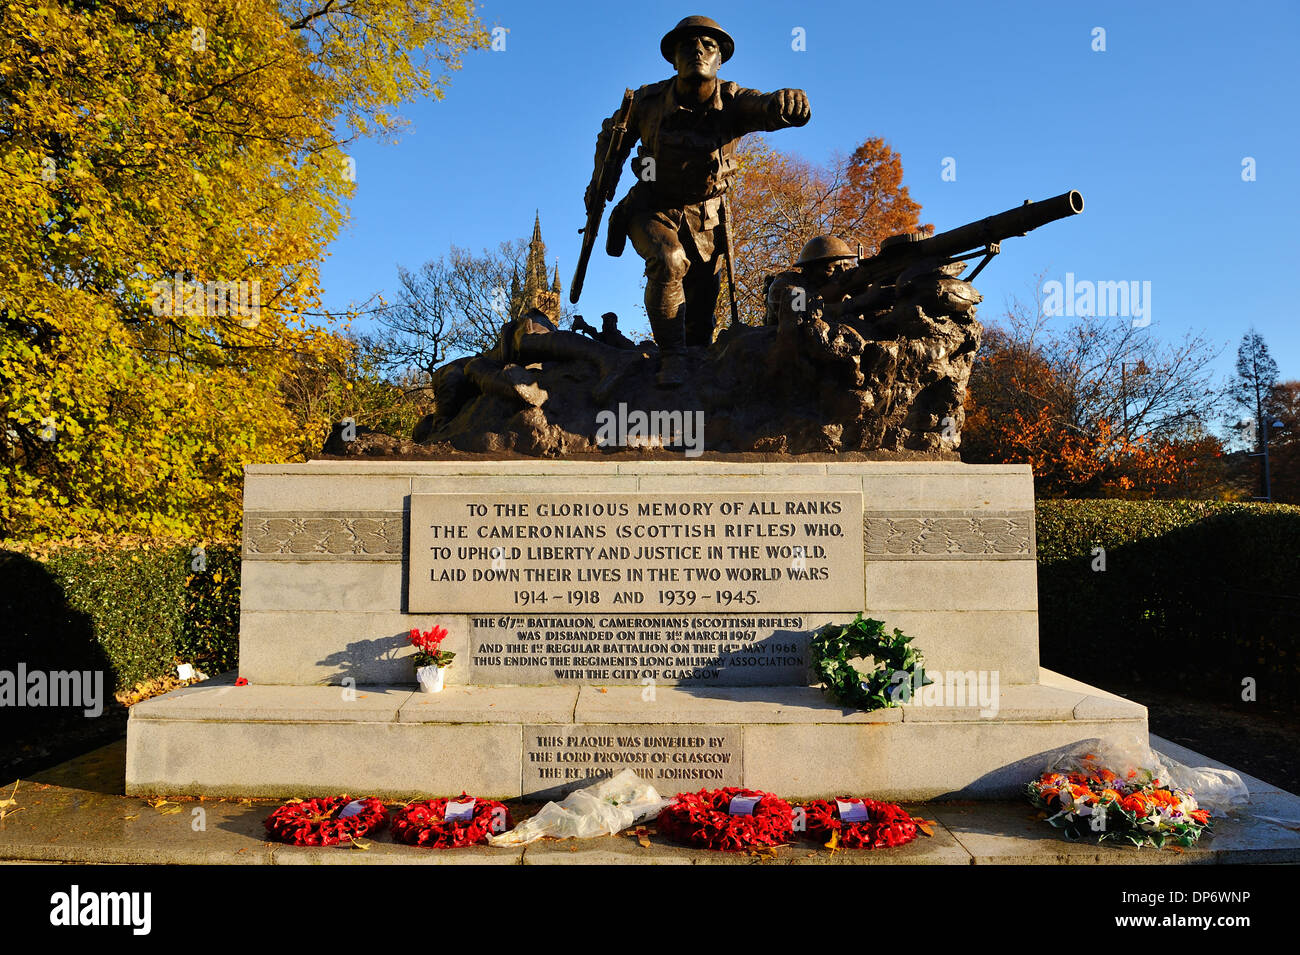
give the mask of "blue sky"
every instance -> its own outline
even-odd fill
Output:
[[[1011,295],[1032,296],[1035,277],[1151,282],[1151,331],[1165,341],[1196,330],[1226,347],[1215,368],[1228,374],[1241,336],[1253,325],[1265,338],[1285,379],[1300,378],[1300,318],[1294,279],[1300,254],[1300,95],[1295,46],[1300,40],[1300,6],[1266,0],[1250,4],[1160,3],[741,3],[715,1],[705,8],[736,40],[736,55],[719,71],[723,77],[757,89],[804,88],[813,111],[807,127],[771,134],[772,145],[820,163],[873,135],[883,136],[901,155],[910,192],[939,231],[1074,187],[1085,195],[1086,213],[1003,244],[1003,253],[979,276],[984,321],[995,320]],[[669,77],[673,69],[658,54],[658,40],[679,18],[702,10],[677,4],[498,2],[480,7],[484,22],[508,28],[505,52],[475,52],[453,77],[445,100],[415,102],[402,111],[413,125],[395,144],[357,144],[357,188],[348,225],[331,247],[323,272],[327,306],[335,310],[395,288],[398,263],[413,269],[457,245],[476,250],[529,234],[537,209],[552,262],[558,256],[566,295],[578,252],[582,202],[600,121],[617,107],[623,89]],[[579,308],[589,318],[611,309],[640,326],[640,260],[630,248],[617,260],[603,254],[603,226]],[[956,159],[956,181],[940,179],[945,157]],[[794,28],[805,30],[806,52],[791,49]],[[1256,180],[1242,181],[1244,158],[1254,159]],[[1092,50],[1096,27],[1105,29],[1105,52]]]

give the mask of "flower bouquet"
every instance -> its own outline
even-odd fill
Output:
[[[411,643],[418,649],[414,657],[417,681],[424,692],[440,692],[444,686],[445,670],[451,663],[456,653],[440,649],[441,642],[449,635],[445,628],[436,625],[429,630],[422,633],[418,628],[411,629],[409,638]]]
[[[1152,769],[1130,768],[1120,774],[1107,767],[1091,752],[1070,765],[1046,772],[1028,784],[1027,794],[1032,804],[1048,813],[1047,822],[1072,839],[1096,837],[1098,842],[1110,840],[1160,847],[1169,844],[1184,847],[1192,847],[1204,832],[1211,831],[1210,811],[1200,808],[1192,792],[1163,784]]]

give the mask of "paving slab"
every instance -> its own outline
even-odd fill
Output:
[[[1151,733],[1151,748],[1186,766],[1197,767],[1206,767],[1237,772],[1245,784],[1253,799],[1258,795],[1277,793],[1288,794],[1278,786],[1238,771],[1226,764],[1207,756],[1202,755],[1186,747]]]
[[[935,820],[933,837],[919,836],[912,844],[888,850],[831,850],[800,840],[771,854],[720,853],[675,846],[662,837],[652,823],[648,828],[648,847],[626,834],[587,840],[545,840],[526,847],[429,850],[394,843],[388,830],[366,840],[369,849],[286,846],[266,841],[263,821],[279,801],[245,798],[157,801],[120,794],[125,745],[123,740],[18,783],[16,809],[0,820],[0,862],[64,862],[118,864],[322,864],[326,865],[445,864],[461,865],[614,864],[985,865],[989,864],[1160,865],[1263,863],[1300,863],[1300,798],[1247,776],[1253,802],[1217,819],[1217,834],[1191,850],[1177,851],[1069,841],[1044,823],[1036,809],[1021,801],[903,803],[911,814]],[[1154,736],[1152,747],[1190,766],[1227,767]],[[539,807],[511,801],[512,810],[522,820]],[[0,788],[7,799],[14,790],[12,780]]]
[[[935,805],[932,811],[936,819],[952,832],[959,844],[971,854],[975,865],[1093,865],[1213,863],[1219,861],[1213,851],[1200,847],[1179,852],[1129,846],[1113,843],[1071,842],[1044,821],[1041,813],[1027,802],[1020,803],[982,803],[975,805]]]

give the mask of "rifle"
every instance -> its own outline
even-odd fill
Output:
[[[1053,221],[1082,213],[1085,201],[1078,191],[1072,190],[1059,196],[1037,202],[1026,201],[1020,206],[937,235],[927,236],[922,233],[909,233],[893,236],[883,241],[877,254],[868,258],[859,258],[856,266],[831,280],[822,290],[822,296],[829,302],[846,295],[859,296],[868,291],[894,285],[903,272],[915,266],[938,267],[982,255],[981,262],[962,279],[971,282],[1000,250],[1000,243],[1007,238],[1023,235]]]
[[[620,108],[615,115],[605,156],[595,171],[588,192],[590,199],[587,208],[586,226],[578,231],[583,237],[581,250],[571,287],[569,299],[571,303],[578,303],[591,253],[594,246],[606,202],[612,199],[621,170],[619,161],[633,99],[633,92],[630,88],[625,90]]]
[[[728,195],[724,190],[720,206],[723,230],[723,249],[730,300],[731,322],[732,327],[738,326],[740,322],[738,317],[737,292],[735,285],[732,248],[730,214]],[[721,145],[718,146],[717,155],[720,169],[724,168]]]

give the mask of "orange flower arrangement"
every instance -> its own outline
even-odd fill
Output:
[[[1210,813],[1198,806],[1191,793],[1161,785],[1160,780],[1149,770],[1129,770],[1123,779],[1108,767],[1099,766],[1097,755],[1087,754],[1079,761],[1083,767],[1066,772],[1048,770],[1027,786],[1027,794],[1034,805],[1050,814],[1047,821],[1073,839],[1096,835],[1098,843],[1109,839],[1128,842],[1137,846],[1150,845],[1161,847],[1168,843],[1186,847],[1194,845],[1204,831],[1211,830]]]

